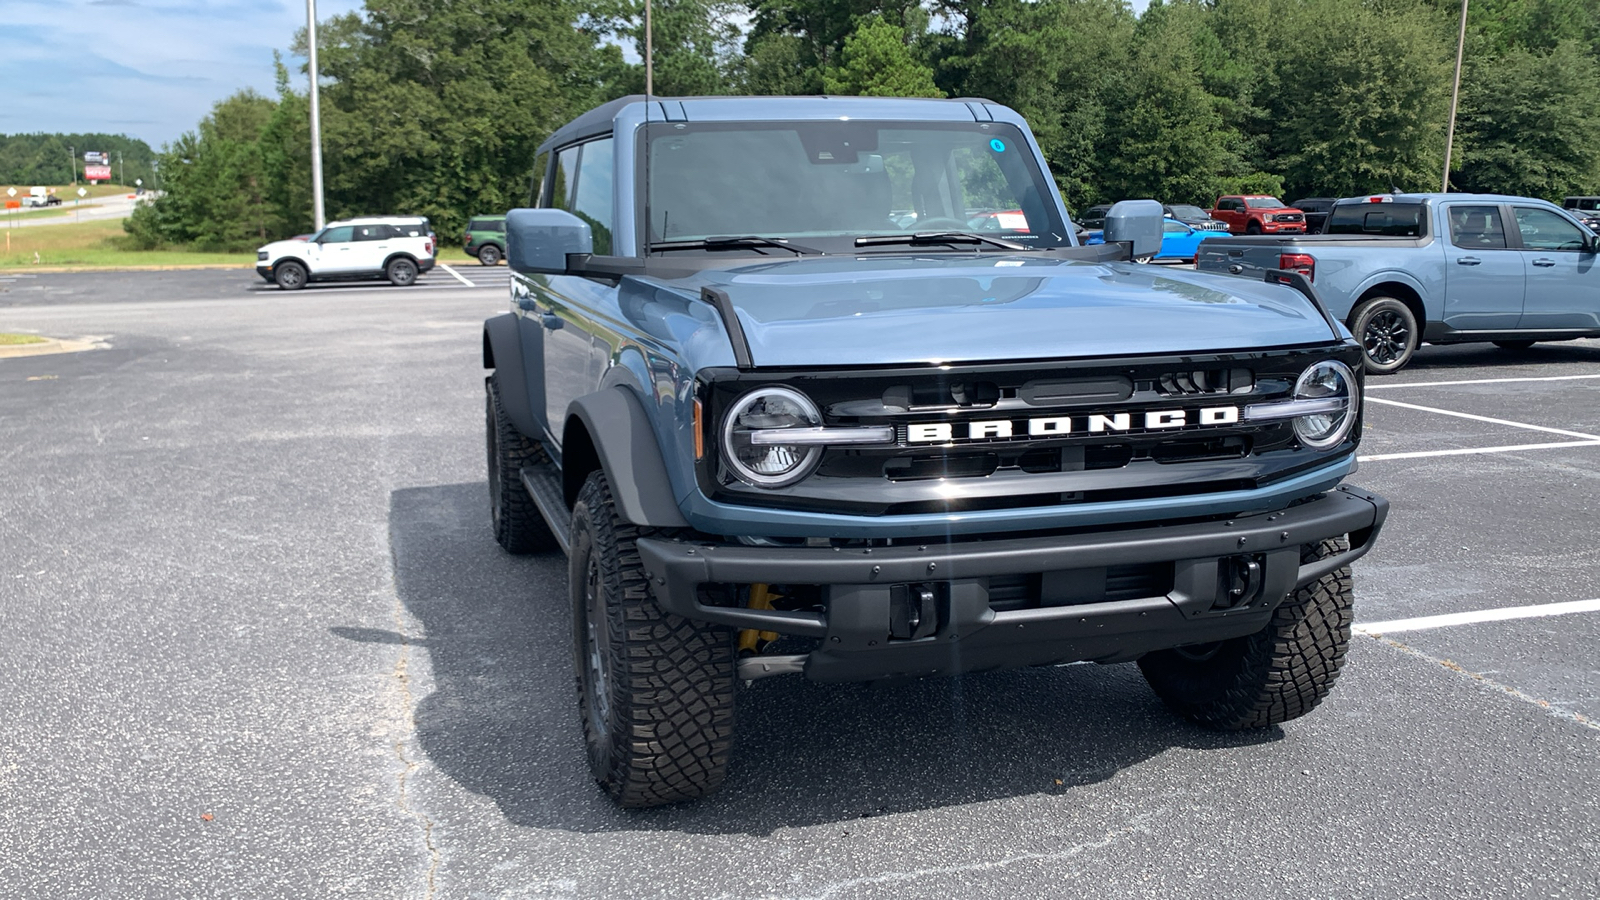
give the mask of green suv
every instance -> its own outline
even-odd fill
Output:
[[[476,256],[483,266],[496,266],[505,255],[505,216],[488,216],[486,217],[475,217],[469,220],[465,240],[465,252],[469,255]]]

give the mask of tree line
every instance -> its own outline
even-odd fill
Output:
[[[1441,175],[1460,7],[1452,0],[1156,0],[1139,16],[1120,0],[654,0],[654,91],[662,96],[840,94],[987,98],[1018,109],[1031,123],[1071,210],[1131,196],[1207,204],[1218,194],[1249,190],[1286,196],[1344,196],[1380,190],[1438,190]],[[318,26],[326,198],[329,216],[386,213],[426,214],[441,234],[455,235],[471,217],[526,203],[539,142],[570,117],[607,99],[640,91],[643,53],[642,0],[479,0],[471,5],[425,0],[369,0],[366,8]],[[1600,81],[1600,0],[1475,0],[1470,11],[1450,189],[1543,196],[1600,192],[1600,106],[1591,99]],[[167,195],[128,222],[141,243],[238,248],[311,228],[307,97],[280,61],[276,97],[244,91],[220,102],[198,126],[158,154]]]
[[[75,173],[81,180],[84,152],[89,151],[105,152],[110,156],[113,178],[131,186],[137,178],[152,186],[154,176],[152,164],[156,154],[146,142],[128,136],[97,133],[85,134],[0,134],[0,185],[61,185],[73,182]]]

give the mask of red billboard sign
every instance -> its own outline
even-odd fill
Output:
[[[86,180],[93,181],[109,181],[111,178],[111,167],[108,165],[85,165],[83,168],[83,176]]]

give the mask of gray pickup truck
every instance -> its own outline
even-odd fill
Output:
[[[1321,310],[1303,277],[1277,272],[1254,283],[1130,263],[1159,249],[1162,208],[1151,200],[1121,203],[1107,211],[1108,246],[1080,247],[1031,132],[1017,113],[990,102],[876,98],[631,98],[601,106],[558,130],[541,149],[548,161],[531,207],[506,216],[511,310],[485,322],[487,458],[492,532],[506,551],[568,553],[575,684],[592,776],[622,806],[646,806],[695,798],[721,785],[732,750],[734,698],[741,682],[777,676],[843,683],[1089,661],[1138,664],[1153,689],[1178,713],[1213,729],[1262,728],[1306,714],[1328,693],[1344,660],[1352,619],[1350,564],[1373,545],[1388,508],[1383,498],[1340,484],[1354,470],[1361,425],[1360,348]]]
[[[1342,199],[1332,208],[1323,234],[1291,237],[1256,236],[1206,240],[1199,246],[1198,270],[1228,273],[1258,281],[1268,269],[1295,270],[1313,281],[1327,309],[1350,329],[1362,345],[1364,365],[1368,373],[1387,374],[1404,368],[1422,342],[1439,344],[1490,341],[1507,349],[1526,349],[1536,342],[1600,337],[1600,238],[1581,225],[1571,212],[1542,200],[1498,195],[1451,194],[1388,194]]]

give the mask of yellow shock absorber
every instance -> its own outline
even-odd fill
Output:
[[[739,634],[738,649],[741,654],[745,653],[756,654],[766,644],[776,640],[779,636],[776,632],[742,629]],[[771,592],[769,586],[763,583],[757,583],[750,586],[747,608],[754,609],[769,610],[773,609],[773,601],[783,596]]]

